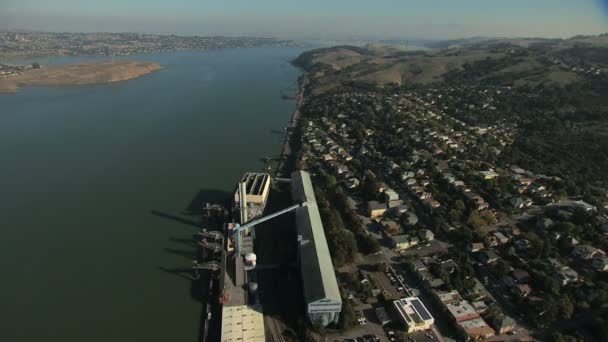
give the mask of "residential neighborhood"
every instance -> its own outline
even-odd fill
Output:
[[[297,166],[310,171],[319,181],[317,190],[327,202],[326,225],[336,226],[342,237],[328,238],[341,289],[356,322],[351,326],[344,324],[337,340],[353,338],[370,331],[381,340],[399,341],[452,340],[495,341],[527,341],[548,336],[550,327],[590,306],[599,307],[607,303],[608,285],[606,281],[608,235],[606,231],[608,197],[595,204],[568,195],[568,180],[549,174],[531,171],[501,158],[503,151],[508,150],[518,129],[518,124],[504,120],[491,125],[473,126],[446,112],[441,100],[459,89],[379,91],[346,89],[328,94],[307,105],[301,128],[301,146]],[[490,110],[497,94],[509,92],[508,87],[480,91],[485,110]],[[377,315],[378,310],[387,313],[389,318]]]

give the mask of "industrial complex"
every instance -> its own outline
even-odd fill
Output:
[[[266,207],[273,180],[268,173],[245,173],[235,191],[228,221],[223,223],[223,231],[212,231],[202,230],[200,244],[206,252],[204,260],[195,260],[193,268],[195,272],[208,271],[211,276],[210,295],[205,326],[219,326],[221,341],[266,341],[266,335],[264,321],[264,303],[259,300],[257,276],[258,269],[269,269],[272,265],[258,265],[254,248],[255,226],[283,215],[290,214],[294,217],[293,228],[297,233],[297,241],[292,241],[297,247],[298,258],[305,309],[304,314],[314,326],[325,326],[337,322],[342,308],[342,302],[313,188],[310,174],[301,170],[291,173],[291,179],[280,179],[282,183],[290,182],[292,204],[275,212],[267,213]],[[205,333],[202,337],[205,341],[210,334]]]

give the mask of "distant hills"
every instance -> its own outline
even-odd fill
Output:
[[[389,84],[406,85],[426,84],[443,81],[447,75],[454,71],[462,70],[463,66],[484,61],[492,65],[484,75],[478,75],[479,81],[488,81],[495,78],[510,79],[515,86],[526,84],[536,84],[546,82],[564,85],[578,80],[583,76],[577,68],[602,69],[608,66],[608,34],[596,36],[578,36],[567,39],[521,38],[484,38],[480,37],[440,42],[428,43],[433,49],[427,50],[407,51],[404,46],[392,45],[369,44],[363,47],[343,46],[313,50],[300,55],[293,63],[309,72],[313,91],[317,93],[332,89],[342,84],[355,82],[381,86]],[[589,65],[596,64],[594,68]]]

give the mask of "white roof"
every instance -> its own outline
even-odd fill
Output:
[[[295,171],[291,176],[292,181],[291,185],[293,201],[307,202],[307,205],[296,209],[296,222],[298,235],[302,236],[302,242],[299,246],[300,262],[305,299],[307,304],[326,299],[341,303],[341,298],[336,279],[333,266],[322,223],[309,173],[302,171]]]
[[[265,342],[264,321],[263,314],[261,313],[261,309],[244,305],[237,306],[224,306],[222,310],[222,319],[221,342],[235,341],[242,342],[246,341],[261,342]]]

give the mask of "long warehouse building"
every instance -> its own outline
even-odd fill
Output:
[[[307,205],[296,209],[296,221],[299,244],[299,260],[303,284],[303,288],[307,310],[307,315],[311,323],[326,326],[332,323],[337,323],[342,306],[342,302],[335,275],[334,270],[312,184],[309,172],[297,171],[291,174],[291,189],[293,202],[307,203]]]

